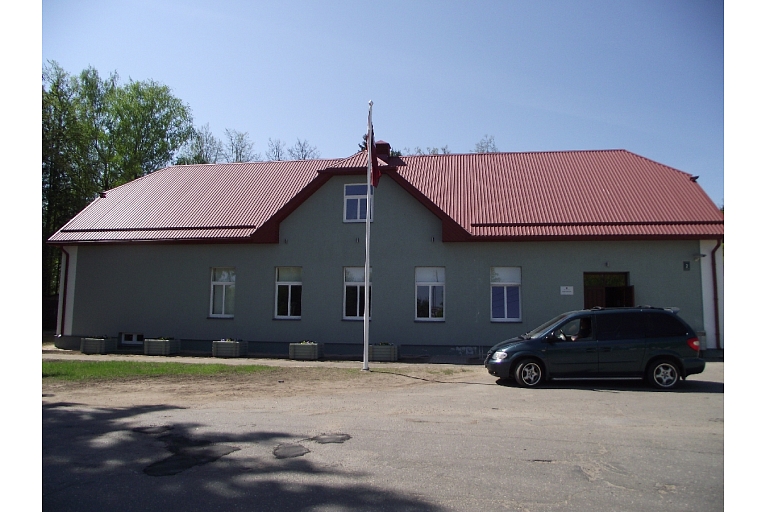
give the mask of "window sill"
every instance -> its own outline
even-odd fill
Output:
[[[275,316],[274,315],[273,320],[283,321],[288,320],[288,321],[293,320],[301,320],[301,316],[290,316],[292,317],[284,316]]]
[[[234,319],[234,315],[208,315],[207,319]]]
[[[413,321],[418,322],[432,323],[439,322],[445,322],[445,318],[417,318]]]
[[[361,322],[365,319],[362,317],[343,317],[342,320],[343,321],[357,322]],[[369,321],[373,320],[370,317],[369,316]]]
[[[493,323],[522,323],[522,319],[506,319],[492,318],[490,321]]]

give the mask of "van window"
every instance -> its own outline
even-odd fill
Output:
[[[674,337],[686,336],[688,329],[679,319],[671,315],[659,312],[646,312],[642,315],[645,320],[645,330],[646,336],[651,338]]]
[[[641,314],[625,312],[627,313],[615,313],[595,315],[596,328],[596,332],[598,340],[636,339],[644,337]]]

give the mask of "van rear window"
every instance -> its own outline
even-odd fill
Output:
[[[642,315],[645,321],[645,329],[646,337],[652,338],[671,337],[686,336],[688,329],[679,319],[671,315],[657,312],[646,312]]]

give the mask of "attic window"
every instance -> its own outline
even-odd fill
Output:
[[[366,191],[366,184],[346,184],[344,187],[344,222],[365,222],[367,202]],[[370,218],[373,222],[373,187],[371,187],[371,195]]]

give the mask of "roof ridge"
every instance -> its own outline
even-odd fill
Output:
[[[637,157],[654,164],[659,165],[682,174],[688,177],[693,177],[693,174],[691,174],[668,165],[657,161],[639,154],[632,152],[633,151],[623,150],[630,154]]]
[[[519,155],[542,154],[576,153],[616,152],[623,152],[632,153],[625,149],[619,148],[613,149],[585,149],[563,150],[524,151],[501,151],[481,153],[470,152],[460,153],[436,154],[406,155],[402,155],[401,158],[420,157],[446,157],[455,156],[486,155]]]

